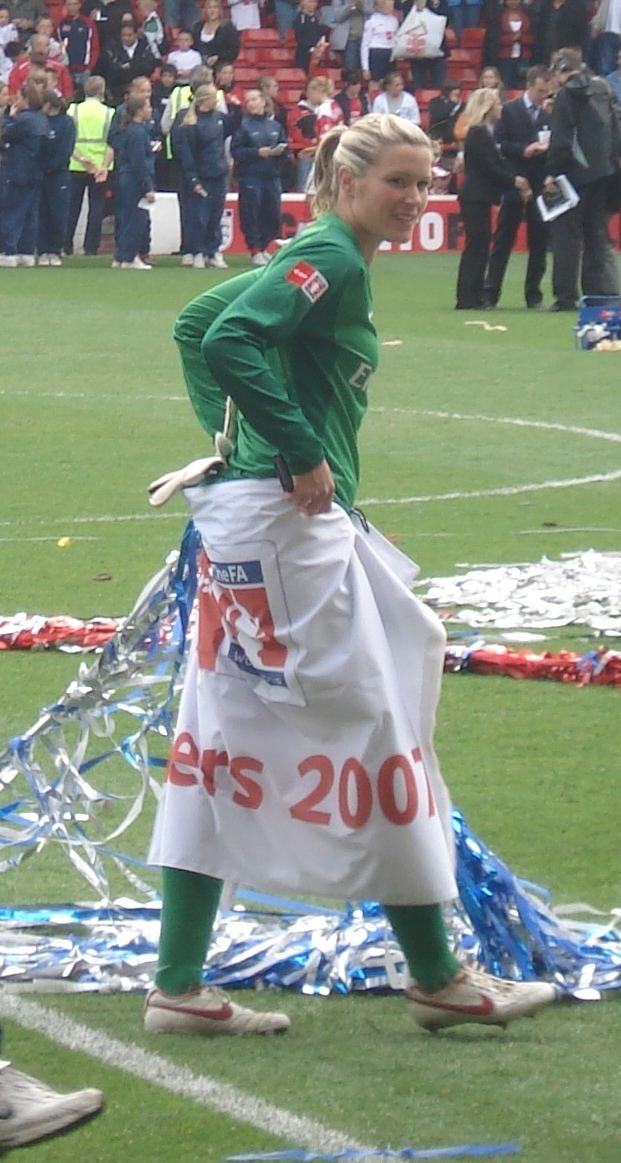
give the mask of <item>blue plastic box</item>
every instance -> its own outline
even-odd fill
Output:
[[[574,328],[578,345],[583,350],[591,350],[601,338],[621,339],[621,295],[610,295],[608,296],[583,296],[579,302],[579,312],[578,321]]]

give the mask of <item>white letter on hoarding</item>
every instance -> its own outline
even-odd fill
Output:
[[[426,251],[435,251],[441,249],[444,243],[444,220],[441,214],[436,211],[430,211],[423,214],[419,224],[419,237],[421,248]]]

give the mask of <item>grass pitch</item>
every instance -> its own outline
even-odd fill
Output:
[[[375,317],[381,341],[402,341],[384,348],[362,437],[363,476],[360,493],[370,518],[420,562],[422,576],[456,572],[456,563],[532,561],[580,549],[618,550],[621,533],[619,470],[621,415],[618,360],[575,350],[570,315],[547,316],[522,309],[523,260],[513,258],[501,309],[480,315],[453,311],[456,258],[451,255],[380,255],[374,267]],[[186,398],[170,333],[178,309],[218,277],[164,263],[148,277],[111,272],[105,260],[72,260],[62,270],[4,271],[0,276],[4,347],[1,365],[3,500],[0,516],[0,613],[122,615],[169,550],[177,546],[186,518],[181,502],[157,516],[146,505],[146,484],[158,474],[206,452],[206,442]],[[294,1022],[287,1038],[256,1042],[143,1037],[139,997],[47,996],[40,1001],[90,1027],[167,1057],[171,1072],[184,1065],[368,1144],[429,1147],[470,1142],[521,1141],[524,1163],[619,1163],[621,1148],[617,1078],[621,1023],[618,999],[594,1006],[560,1007],[503,1033],[466,1029],[431,1038],[409,1027],[399,997],[308,998],[286,995],[256,999],[288,1010]],[[521,875],[548,885],[557,901],[584,900],[605,910],[621,903],[618,833],[619,694],[614,690],[447,675],[439,720],[438,747],[452,794],[477,832]],[[228,1154],[283,1148],[283,1141],[125,1073],[8,1022],[6,1050],[18,1066],[62,1088],[99,1084],[108,1096],[108,1112],[73,1136],[38,1146],[36,1158],[61,1163],[80,1157],[99,1163],[215,1163]],[[3,653],[0,657],[0,739],[26,729],[76,674],[75,656]],[[6,903],[76,900],[92,895],[61,853],[48,848],[1,881]],[[582,629],[569,627],[541,646],[590,648]],[[128,841],[139,854],[146,848],[151,816],[145,811]]]

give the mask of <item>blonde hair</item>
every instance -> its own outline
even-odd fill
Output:
[[[356,177],[362,177],[371,166],[377,163],[379,151],[389,145],[408,145],[432,149],[431,141],[420,128],[401,117],[391,114],[370,114],[363,117],[350,127],[336,126],[321,139],[315,155],[315,193],[312,204],[313,217],[317,217],[334,209],[339,195],[339,170],[343,165]]]
[[[307,82],[306,89],[306,94],[307,98],[311,94],[320,92],[326,96],[329,94],[330,88],[330,80],[327,76],[317,75],[312,78]]]
[[[498,91],[494,89],[484,88],[480,88],[472,92],[467,104],[465,111],[465,115],[469,129],[475,126],[482,124],[499,99]]]
[[[197,125],[197,105],[207,98],[217,97],[217,91],[216,86],[210,83],[199,85],[193,95],[193,99],[182,122],[182,126],[191,125]]]

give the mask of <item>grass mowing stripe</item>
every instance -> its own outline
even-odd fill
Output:
[[[489,489],[465,491],[457,491],[441,494],[415,495],[399,498],[385,498],[373,497],[363,498],[357,503],[361,506],[380,505],[400,505],[437,502],[499,496],[510,496],[547,490],[571,488],[596,483],[606,483],[621,479],[621,468],[607,473],[507,486]],[[70,517],[52,517],[12,521],[10,520],[0,521],[0,527],[7,528],[20,527],[33,524],[37,525],[54,523],[58,525],[83,524],[105,524],[123,522],[137,522],[158,519],[177,519],[184,514],[178,512],[164,513],[147,512],[143,513]],[[56,540],[55,536],[43,538],[25,538],[19,540]],[[83,540],[95,540],[92,538],[83,538]]]
[[[568,425],[557,422],[539,421],[521,418],[504,417],[433,410],[394,407],[372,406],[368,412],[376,414],[396,414],[497,424],[553,431],[585,436],[612,442],[621,443],[621,434],[582,426]],[[13,390],[2,389],[0,396],[16,398],[27,397],[62,399],[92,399],[92,394],[85,392],[44,392],[19,389]],[[187,402],[188,397],[184,395],[138,394],[132,392],[132,402]],[[118,402],[118,394],[106,394],[98,393],[95,401],[110,400]]]
[[[13,995],[0,995],[0,1013],[23,1027],[44,1035],[57,1044],[78,1051],[127,1073],[210,1108],[257,1129],[266,1131],[308,1150],[333,1153],[349,1149],[370,1152],[375,1150],[313,1120],[294,1114],[204,1075],[198,1075],[155,1053],[149,1053],[134,1045],[125,1043],[64,1016],[57,1011],[34,1002],[26,1002]]]

